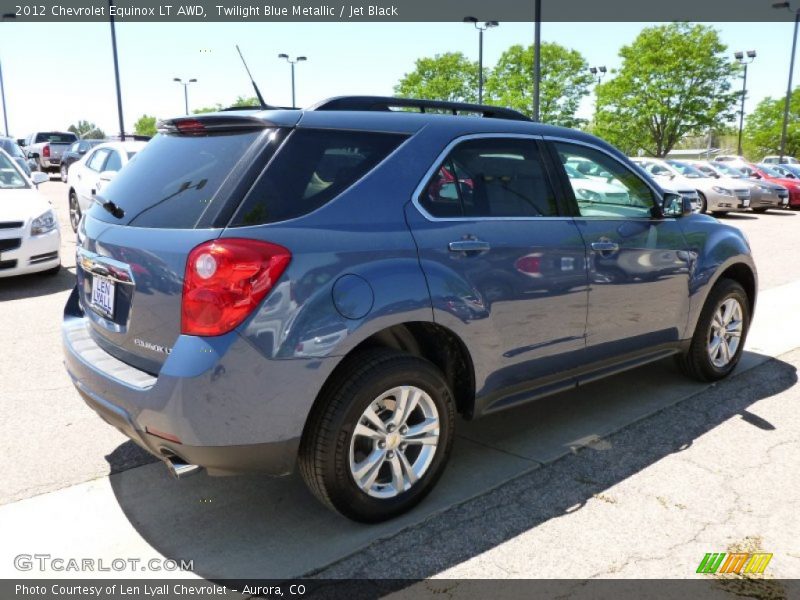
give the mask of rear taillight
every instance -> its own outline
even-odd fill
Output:
[[[225,334],[241,324],[270,291],[291,260],[291,252],[282,246],[260,241],[245,239],[220,239],[203,243],[192,250],[188,256],[182,296],[182,333],[190,335],[213,336]]]
[[[45,159],[50,157],[50,149],[49,145],[45,144],[43,147],[42,151],[42,155]]]

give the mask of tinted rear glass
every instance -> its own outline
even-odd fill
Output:
[[[199,136],[158,135],[134,156],[98,196],[99,202],[112,201],[125,212],[123,219],[116,219],[97,202],[89,212],[93,217],[107,222],[153,228],[193,228],[233,168],[264,130],[253,131]]]
[[[370,171],[405,140],[407,136],[385,133],[327,130],[301,130],[293,131],[259,179],[233,218],[231,226],[247,226],[279,221],[297,217],[311,212],[335,198]]]
[[[72,133],[50,132],[44,132],[36,135],[35,141],[34,143],[50,142],[51,143],[68,143],[70,144],[78,140],[76,135]]]

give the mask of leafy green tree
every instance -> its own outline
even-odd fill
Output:
[[[632,44],[623,47],[618,53],[624,62],[613,78],[597,86],[597,107],[594,131],[629,154],[636,153],[639,149],[656,156],[665,156],[685,134],[704,130],[735,117],[732,108],[740,93],[731,91],[731,78],[738,73],[738,66],[726,59],[726,47],[713,27],[699,24],[671,23],[643,29]]]
[[[744,150],[749,159],[760,160],[765,154],[779,154],[785,103],[785,97],[774,99],[768,97],[761,101],[747,118],[743,138]],[[800,156],[800,87],[794,87],[790,101],[790,106],[785,153],[789,156]]]
[[[585,59],[580,53],[552,42],[545,42],[541,47],[540,120],[545,123],[574,128],[582,123],[575,114],[593,79]],[[504,52],[486,82],[486,90],[490,103],[511,108],[532,116],[533,92],[533,67],[534,55],[533,46],[513,45]]]
[[[77,124],[70,125],[68,131],[76,134],[80,139],[104,139],[106,136],[104,132],[93,123],[83,120],[79,120]]]
[[[437,54],[433,58],[425,57],[416,60],[414,71],[404,75],[394,89],[395,95],[399,97],[468,102],[476,102],[478,87],[478,64],[469,60],[460,52],[453,53]]]
[[[145,114],[138,119],[134,125],[134,134],[140,135],[155,136],[157,132],[156,123],[156,117]]]

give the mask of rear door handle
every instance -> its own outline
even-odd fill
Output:
[[[593,250],[604,253],[608,253],[615,252],[619,250],[619,244],[612,242],[592,242],[591,246]]]
[[[481,240],[460,240],[458,241],[450,242],[448,247],[451,252],[486,252],[491,248],[489,243]]]

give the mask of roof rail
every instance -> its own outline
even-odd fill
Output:
[[[492,118],[522,121],[532,120],[520,112],[511,109],[500,107],[467,103],[418,99],[372,96],[342,96],[324,100],[306,110],[325,111],[389,111],[400,108],[417,108],[421,113],[446,111],[456,115],[467,113],[477,114],[485,118]]]

